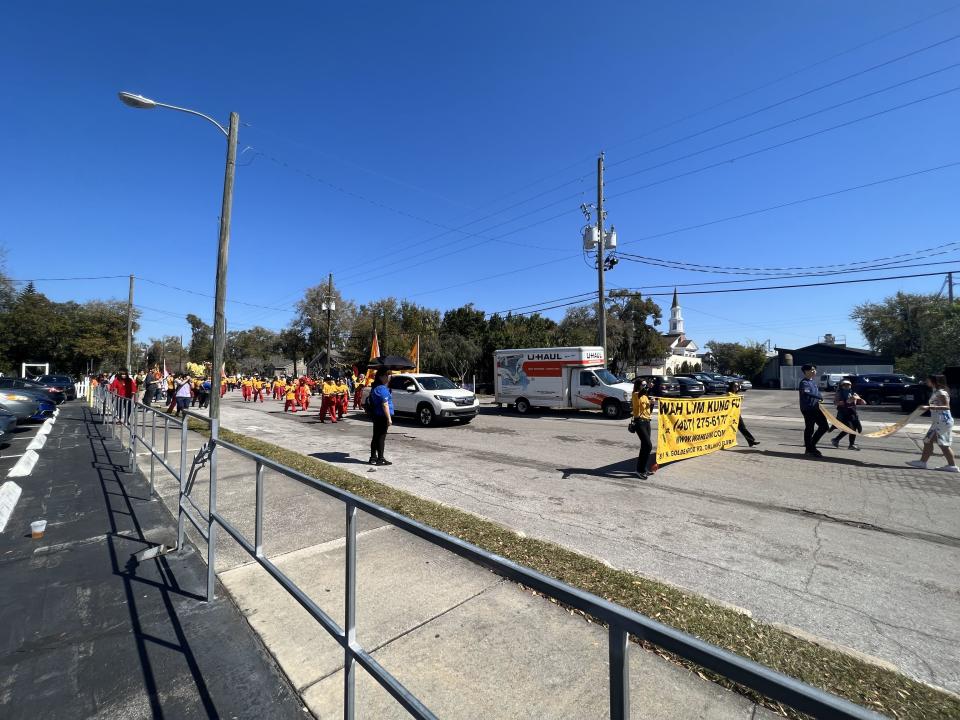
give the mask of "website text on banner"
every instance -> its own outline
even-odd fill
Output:
[[[742,401],[742,397],[735,394],[713,399],[659,399],[657,463],[661,465],[678,460],[695,457],[737,445],[737,432]]]

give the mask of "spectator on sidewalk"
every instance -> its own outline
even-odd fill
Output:
[[[384,454],[386,437],[394,414],[394,407],[391,392],[388,385],[391,372],[389,368],[379,368],[376,373],[368,400],[371,404],[373,415],[373,434],[371,442],[371,452],[369,464],[381,466],[391,465],[392,463],[384,458]]]
[[[183,416],[185,412],[190,406],[192,395],[192,382],[190,376],[182,375],[177,378],[175,390],[176,412],[176,416]]]
[[[844,378],[839,384],[835,396],[835,404],[837,408],[837,419],[847,427],[860,433],[864,431],[856,408],[857,404],[865,404],[864,400],[852,390],[852,381]],[[860,447],[856,442],[857,435],[850,433],[849,438],[849,449],[859,451]],[[831,440],[831,444],[838,449],[841,441],[848,433],[844,431]]]
[[[155,369],[150,369],[146,374],[145,378],[143,398],[142,401],[144,405],[151,406],[156,392],[159,380],[159,376]]]
[[[130,404],[137,391],[137,386],[135,381],[129,374],[126,368],[120,369],[109,386],[109,391],[118,397],[118,412],[117,423],[123,423],[130,411]]]
[[[805,423],[804,436],[805,454],[812,457],[822,457],[822,453],[817,449],[816,445],[829,428],[827,421],[820,409],[820,405],[823,399],[816,378],[817,370],[816,365],[802,365],[802,370],[804,377],[799,384],[799,405]]]
[[[944,375],[930,375],[927,379],[927,384],[933,391],[927,408],[931,414],[931,425],[924,439],[924,446],[920,460],[909,461],[908,464],[915,468],[926,469],[928,461],[932,454],[934,441],[939,445],[947,464],[937,469],[942,471],[956,473],[960,471],[956,463],[955,456],[951,448],[953,425],[953,419],[950,408],[950,396]]]

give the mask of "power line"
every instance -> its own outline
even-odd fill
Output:
[[[128,279],[130,275],[115,275],[113,276],[89,276],[65,277],[43,278],[21,279],[10,279],[10,282],[19,284],[22,283],[64,281],[79,281],[94,280],[117,279]]]
[[[612,166],[619,165],[684,141],[689,140],[780,106],[876,70],[896,63],[935,48],[960,39],[960,34],[956,34],[949,37],[896,57],[860,70],[798,94],[714,125],[710,127],[682,137],[610,164]]]
[[[806,203],[905,179],[960,166],[960,160],[944,164],[881,179],[867,183],[848,187],[833,191],[749,211],[704,222],[678,228],[622,242],[619,245],[627,245],[711,226],[717,224]]]
[[[611,183],[678,162],[736,143],[839,108],[933,76],[960,67],[960,62],[948,65],[908,79],[819,109],[713,145],[705,148],[627,173],[609,180]],[[929,99],[938,98],[939,94],[897,106],[838,125],[818,131],[814,134],[820,134],[900,109]],[[799,139],[806,139],[814,135],[807,135]],[[770,149],[783,146],[778,144]],[[796,139],[787,142],[796,142]],[[767,151],[763,149],[757,152]],[[726,160],[722,163],[731,162]]]

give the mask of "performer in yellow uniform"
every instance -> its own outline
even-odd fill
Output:
[[[325,422],[325,415],[329,413],[331,421],[337,423],[336,410],[336,401],[337,387],[331,376],[327,375],[324,379],[322,386],[322,398],[320,416],[320,423]]]

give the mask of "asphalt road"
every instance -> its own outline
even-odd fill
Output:
[[[835,450],[824,441],[822,461],[802,456],[802,429],[792,392],[752,391],[745,396],[744,417],[762,445],[755,449],[738,448],[665,466],[644,482],[633,474],[638,443],[621,422],[608,421],[593,413],[553,412],[525,417],[487,405],[473,424],[420,428],[411,420],[395,425],[386,444],[392,468],[368,467],[370,424],[356,414],[336,425],[319,424],[317,413],[284,415],[281,402],[243,404],[238,393],[229,394],[221,407],[224,426],[319,458],[414,493],[484,516],[531,536],[550,540],[635,573],[671,583],[744,609],[761,621],[779,624],[870,655],[914,677],[959,692],[960,681],[960,476],[909,469],[904,461],[917,457],[922,424],[884,440],[862,440],[863,451]],[[867,430],[904,417],[893,409],[866,408],[861,415]]]

